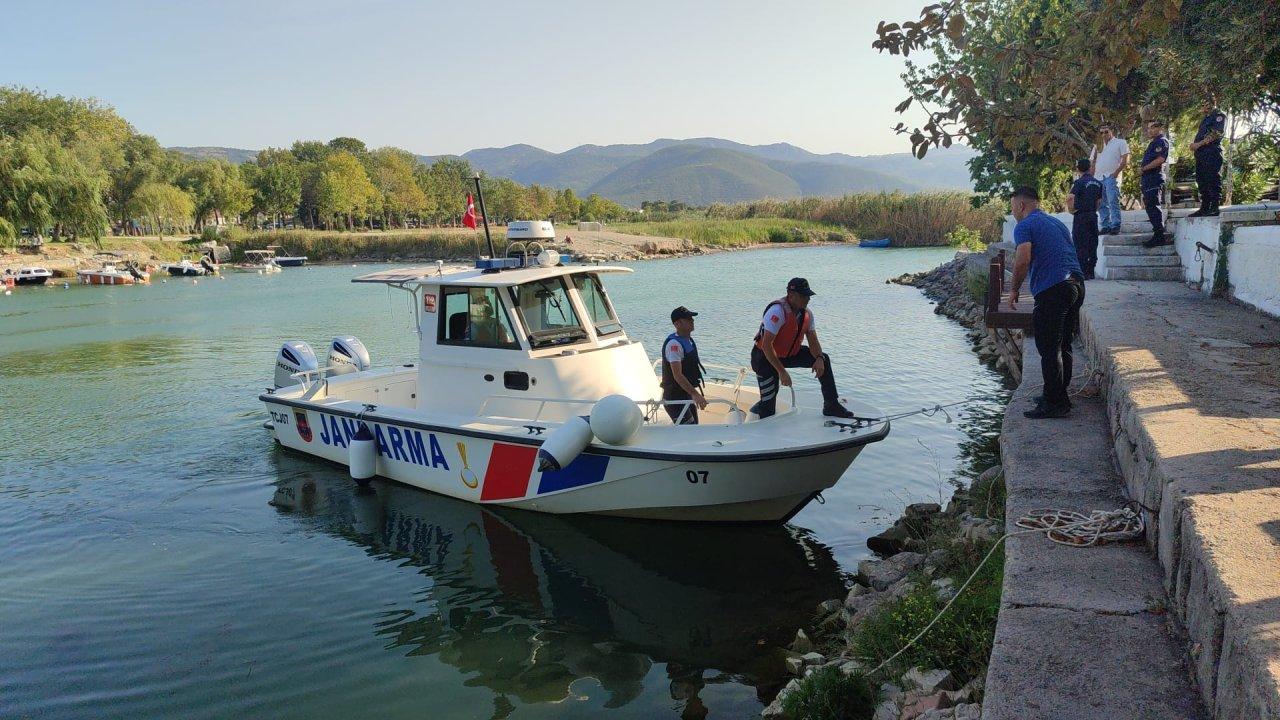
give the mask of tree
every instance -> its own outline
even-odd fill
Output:
[[[98,239],[106,224],[106,213],[102,203],[103,185],[101,174],[92,171],[70,150],[61,146],[56,136],[38,128],[28,128],[18,137],[0,135],[0,216],[17,228],[29,228],[38,236],[51,227],[55,239],[66,233],[74,236],[86,234]]]
[[[152,221],[159,236],[163,238],[166,224],[175,231],[180,227],[187,227],[193,215],[195,206],[191,196],[179,188],[169,184],[152,182],[141,185],[132,193],[126,209],[130,216],[146,218]]]
[[[432,165],[428,174],[429,179],[428,186],[435,202],[436,219],[440,222],[458,222],[465,211],[465,199],[468,192],[473,192],[475,172],[469,162],[460,158],[442,158]]]
[[[179,185],[193,197],[195,204],[194,212],[195,222],[202,227],[211,215],[216,225],[223,217],[238,217],[252,209],[253,192],[243,181],[238,167],[221,160],[203,160],[192,164],[179,181]]]
[[[327,145],[330,149],[336,151],[345,151],[357,157],[362,156],[367,153],[367,148],[364,142],[356,138],[343,136],[332,139]]]
[[[328,226],[341,219],[345,219],[347,229],[354,228],[354,217],[362,216],[379,209],[380,195],[369,179],[365,169],[354,155],[346,151],[337,151],[320,163],[320,170],[316,188],[316,201],[320,216]]]
[[[269,148],[259,152],[254,164],[258,169],[249,183],[254,191],[254,200],[253,209],[282,223],[286,214],[292,216],[297,210],[302,197],[302,177],[299,165],[289,151]]]
[[[580,217],[582,212],[582,206],[580,201],[572,189],[566,188],[556,195],[554,206],[554,219],[559,222],[564,222],[574,220]]]
[[[384,228],[390,228],[393,217],[403,223],[406,215],[411,214],[421,216],[430,211],[430,199],[417,182],[415,172],[420,164],[412,154],[396,148],[381,148],[368,154],[366,160],[369,170],[370,179],[380,194]]]
[[[169,180],[170,160],[163,149],[155,138],[147,135],[131,134],[122,145],[123,164],[111,175],[107,203],[116,219],[125,223],[129,218],[128,205],[137,189],[146,184]]]

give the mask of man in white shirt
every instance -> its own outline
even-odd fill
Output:
[[[1119,191],[1120,179],[1124,169],[1129,164],[1131,151],[1125,139],[1116,136],[1111,125],[1103,125],[1100,129],[1100,134],[1104,147],[1099,151],[1095,148],[1092,154],[1093,168],[1091,174],[1101,182],[1103,187],[1102,203],[1099,208],[1099,233],[1103,235],[1119,233],[1121,222],[1119,199]]]

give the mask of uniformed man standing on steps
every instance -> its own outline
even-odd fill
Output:
[[[1099,234],[1097,209],[1103,192],[1103,185],[1090,173],[1091,165],[1090,159],[1082,158],[1076,163],[1076,170],[1079,174],[1066,199],[1067,210],[1074,216],[1071,233],[1078,259],[1086,280],[1094,279],[1097,260],[1097,250]]]
[[[698,313],[689,310],[683,305],[672,310],[670,317],[675,330],[665,339],[662,354],[662,396],[664,401],[691,401],[691,403],[676,403],[663,405],[669,415],[676,424],[699,424],[698,410],[705,408],[707,404],[701,392],[703,369],[699,359],[697,347],[691,336],[694,329],[694,318]]]
[[[1221,173],[1223,158],[1220,141],[1225,133],[1225,116],[1211,99],[1206,105],[1206,114],[1190,147],[1194,153],[1196,178],[1200,199],[1200,208],[1190,217],[1218,216],[1222,190]]]
[[[751,353],[751,365],[757,376],[761,399],[752,409],[762,420],[776,413],[776,398],[781,386],[791,387],[792,380],[786,368],[810,367],[820,382],[824,402],[823,415],[828,417],[851,418],[853,414],[840,404],[829,357],[823,352],[816,333],[813,313],[807,308],[814,293],[805,278],[796,277],[790,280],[786,288],[786,296],[767,305]],[[801,344],[807,339],[808,346]]]
[[[1170,144],[1164,134],[1164,124],[1158,121],[1147,122],[1146,130],[1150,141],[1142,160],[1140,184],[1143,197],[1144,207],[1152,226],[1153,238],[1143,243],[1144,247],[1151,248],[1172,243],[1166,238],[1163,219],[1163,209],[1160,204],[1165,185],[1165,166],[1169,158]]]

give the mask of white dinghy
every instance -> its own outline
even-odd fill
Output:
[[[585,513],[685,521],[784,522],[824,489],[834,485],[866,444],[882,440],[889,431],[888,421],[834,421],[780,397],[776,415],[761,420],[749,411],[759,398],[756,388],[743,386],[749,371],[735,368],[729,380],[708,383],[699,425],[674,425],[663,407],[659,379],[642,345],[627,336],[605,291],[602,276],[632,271],[625,267],[563,266],[553,251],[477,262],[477,268],[445,274],[435,267],[386,271],[355,278],[355,282],[385,284],[412,294],[420,340],[419,364],[373,369],[365,347],[352,336],[334,338],[324,367],[305,341],[288,341],[277,355],[275,386],[259,396],[271,414],[270,428],[281,445],[348,466],[358,482],[376,475],[456,498],[550,513]],[[549,222],[508,229],[508,237],[554,237]],[[877,409],[855,403],[849,408],[862,419],[883,417]]]

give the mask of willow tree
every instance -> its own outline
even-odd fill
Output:
[[[63,146],[54,135],[36,128],[30,128],[17,137],[0,134],[0,215],[16,228],[28,228],[38,237],[51,227],[55,240],[63,234],[100,237],[106,224],[106,214],[101,200],[103,187],[101,175],[86,167],[79,157]]]
[[[165,183],[145,183],[137,188],[131,195],[126,211],[133,217],[147,218],[153,222],[159,236],[163,239],[166,223],[176,232],[178,228],[188,226],[193,216],[195,206],[191,196],[178,187]]]
[[[401,149],[386,147],[368,153],[365,159],[370,179],[380,195],[384,229],[389,228],[393,220],[397,220],[403,225],[406,216],[411,214],[421,217],[433,210],[434,202],[417,182],[415,172],[420,164],[415,156]]]
[[[345,218],[347,230],[354,228],[354,218],[380,210],[380,196],[360,161],[348,151],[341,150],[331,154],[320,163],[315,193],[318,213],[328,226],[336,220]]]

